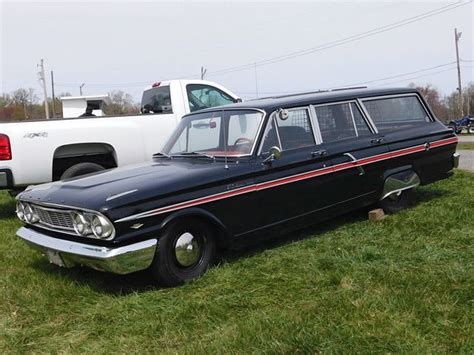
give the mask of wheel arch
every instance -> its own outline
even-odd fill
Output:
[[[176,212],[171,215],[166,217],[160,224],[159,229],[162,230],[168,226],[171,223],[181,219],[190,218],[197,218],[202,220],[211,225],[216,231],[216,241],[219,246],[226,246],[230,241],[231,234],[224,224],[216,216],[209,212],[203,209],[199,208],[191,208],[184,210]]]
[[[53,159],[52,170],[53,180],[57,180],[65,170],[72,166],[81,162],[88,162],[97,163],[107,169],[117,167],[118,165],[117,153],[113,146],[107,143],[99,142],[88,142],[86,143],[76,143],[63,145],[56,148],[53,155]]]
[[[391,195],[405,190],[411,189],[421,184],[421,180],[418,174],[415,169],[412,165],[403,166],[385,171],[383,175],[383,185],[380,200],[382,200]]]

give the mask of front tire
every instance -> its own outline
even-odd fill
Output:
[[[398,212],[408,207],[413,200],[414,196],[413,189],[408,189],[391,195],[380,201],[379,205],[383,209],[385,213],[389,214],[393,214]]]
[[[171,287],[179,285],[199,277],[205,273],[214,260],[216,252],[215,233],[214,229],[207,223],[201,220],[194,218],[188,218],[175,221],[165,228],[162,235],[159,239],[155,257],[151,267],[151,271],[154,278],[161,286]]]

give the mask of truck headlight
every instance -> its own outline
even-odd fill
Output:
[[[93,215],[91,222],[91,228],[93,233],[96,238],[103,239],[108,239],[112,237],[113,237],[114,232],[114,228],[112,224],[112,223],[102,216],[98,215]]]
[[[26,221],[27,222],[31,224],[37,223],[39,221],[39,217],[34,211],[31,205],[29,204],[25,204],[24,207],[23,212],[24,210],[24,217]]]
[[[73,215],[73,226],[76,233],[82,236],[84,236],[88,234],[90,234],[90,225],[83,214],[76,212]]]

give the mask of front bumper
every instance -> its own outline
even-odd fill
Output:
[[[51,262],[60,266],[67,267],[72,267],[78,265],[86,266],[100,271],[104,271],[119,274],[126,274],[148,268],[152,263],[155,253],[157,242],[156,238],[121,247],[115,248],[110,248],[69,241],[51,237],[25,227],[21,227],[17,232],[17,235],[32,247],[39,250],[48,257]]]

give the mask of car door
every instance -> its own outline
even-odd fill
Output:
[[[271,116],[263,135],[262,143],[259,151],[261,168],[255,179],[257,190],[258,203],[261,210],[260,219],[260,225],[263,227],[277,224],[284,221],[307,216],[316,210],[323,208],[330,202],[331,197],[330,184],[331,160],[323,154],[320,154],[316,145],[316,139],[312,126],[309,107],[304,107],[278,111]],[[274,146],[280,148],[282,153],[279,159],[269,160],[269,150]]]
[[[352,205],[373,199],[375,194],[382,188],[383,180],[383,162],[376,159],[388,151],[387,143],[379,139],[370,123],[364,116],[357,100],[347,101],[313,106],[314,114],[321,137],[320,149],[324,151],[327,157],[331,159],[334,171],[332,177],[333,203],[338,205],[346,203]]]

